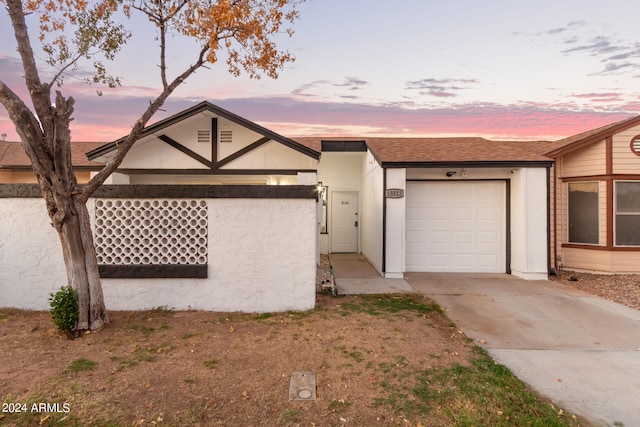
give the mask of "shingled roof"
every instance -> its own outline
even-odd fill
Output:
[[[320,150],[324,141],[363,141],[381,165],[387,167],[403,167],[442,166],[454,164],[476,165],[480,166],[485,165],[533,163],[549,163],[553,160],[543,154],[545,145],[550,143],[537,141],[530,142],[494,141],[478,137],[442,138],[406,138],[400,137],[378,138],[316,138],[302,137],[295,140],[315,150]]]
[[[31,170],[31,163],[20,142],[10,141],[0,141],[0,169]],[[87,152],[96,148],[104,144],[103,142],[72,142],[71,147],[72,163],[77,169],[92,170],[98,170],[103,167],[103,163],[88,160],[86,156]]]

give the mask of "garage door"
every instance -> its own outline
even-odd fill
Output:
[[[415,272],[506,272],[506,256],[506,184],[502,181],[457,181],[455,182],[408,182],[406,198],[406,271]]]

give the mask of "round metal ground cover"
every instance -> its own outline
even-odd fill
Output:
[[[312,391],[311,391],[307,389],[302,389],[298,391],[297,396],[298,398],[303,399],[308,399],[312,397],[313,395]]]

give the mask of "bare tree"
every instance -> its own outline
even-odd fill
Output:
[[[217,53],[226,51],[228,71],[237,76],[243,71],[255,79],[263,74],[276,79],[284,65],[294,59],[289,52],[277,50],[275,36],[283,32],[292,35],[292,29],[282,27],[293,23],[298,17],[297,7],[302,0],[102,0],[95,2],[80,0],[0,0],[4,2],[14,30],[29,98],[24,100],[0,78],[0,102],[8,112],[31,162],[43,196],[52,225],[59,234],[69,284],[77,293],[80,311],[75,330],[97,330],[108,322],[86,202],[94,191],[115,171],[150,119],[179,85],[201,68],[218,61]],[[113,158],[86,184],[78,185],[71,161],[71,139],[70,124],[73,119],[74,99],[63,95],[60,89],[54,92],[54,87],[60,87],[64,76],[74,73],[81,64],[91,59],[94,72],[88,82],[117,86],[121,80],[109,74],[104,64],[104,60],[114,60],[132,33],[125,24],[134,14],[143,14],[156,28],[155,40],[159,50],[159,76],[161,87],[158,94],[132,125],[131,131],[119,146]],[[168,34],[178,34],[191,39],[199,47],[192,63],[173,76],[169,76],[167,70]],[[34,13],[39,19],[38,40],[47,58],[47,65],[37,63],[25,16]],[[52,79],[46,83],[41,77],[49,70],[54,70]]]

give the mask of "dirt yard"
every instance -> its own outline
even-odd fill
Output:
[[[54,329],[49,313],[0,309],[0,400],[3,406],[0,416],[0,425],[18,425],[183,426],[272,426],[436,426],[452,424],[443,404],[425,413],[410,413],[414,397],[409,394],[390,394],[392,390],[408,390],[417,385],[414,373],[429,369],[469,365],[474,358],[474,345],[425,299],[415,296],[412,304],[424,304],[429,310],[410,310],[378,309],[371,305],[374,297],[337,297],[319,294],[317,309],[305,313],[255,314],[231,314],[191,311],[177,312],[161,308],[144,312],[110,312],[111,323],[104,329],[72,341],[62,336]],[[556,278],[563,282],[637,308],[640,294],[639,276],[625,275],[624,279],[576,274],[571,281],[568,274]],[[296,372],[315,373],[317,395],[314,400],[298,401],[289,399],[291,375]],[[587,425],[580,420],[571,425]]]
[[[317,309],[311,312],[267,315],[226,314],[193,311],[177,312],[160,309],[149,312],[110,312],[111,324],[101,331],[70,341],[57,333],[47,312],[27,312],[4,309],[0,311],[0,399],[5,407],[0,416],[0,425],[46,425],[49,419],[61,420],[83,420],[79,425],[183,425],[255,426],[260,425],[343,425],[349,419],[349,425],[409,425],[387,407],[375,405],[375,399],[382,396],[381,381],[389,381],[406,371],[468,362],[473,346],[438,312],[426,313],[371,314],[357,310],[359,297],[336,298],[320,295]],[[312,401],[289,401],[290,376],[295,372],[315,372],[318,398]],[[7,404],[25,404],[26,412],[19,417],[9,413]],[[40,413],[32,411],[34,403],[51,405]]]

